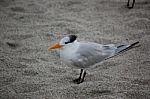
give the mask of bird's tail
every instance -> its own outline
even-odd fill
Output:
[[[137,40],[137,42],[127,45],[121,45],[117,46],[117,48],[115,53],[116,55],[131,49],[140,42],[138,42]]]
[[[111,57],[106,58],[106,60],[113,57],[118,55],[133,48],[135,47],[135,44],[136,46],[139,42],[138,41],[136,42],[131,44],[125,45],[125,44],[117,46],[117,48],[114,55],[110,56]]]
[[[133,48],[134,46],[135,48],[135,44],[136,45],[140,42],[136,42],[128,45],[121,45],[117,46],[117,48],[114,54],[109,57],[104,60],[106,60],[113,57],[118,55],[119,54],[129,50]]]

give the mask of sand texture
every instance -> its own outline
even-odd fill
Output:
[[[0,0],[0,99],[150,99],[150,0],[136,0],[135,7],[131,9],[126,8],[126,4],[127,0]],[[75,84],[71,81],[78,77],[79,73],[78,69],[68,67],[63,63],[61,61],[57,51],[48,52],[47,48],[52,44],[59,41],[63,36],[69,34],[73,34],[77,35],[79,40],[85,40],[104,44],[115,43],[131,43],[137,41],[141,43],[136,47],[118,56],[102,62],[96,65],[95,67],[88,70],[84,83],[79,84]]]

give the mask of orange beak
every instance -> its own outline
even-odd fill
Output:
[[[47,49],[50,51],[53,49],[63,48],[61,47],[63,46],[58,43],[57,43],[55,44],[54,44]]]

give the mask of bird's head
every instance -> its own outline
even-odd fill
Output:
[[[59,43],[56,43],[49,47],[48,49],[49,51],[53,49],[55,49],[62,48],[62,47],[72,43],[75,41],[76,41],[77,37],[76,35],[70,35],[68,36],[67,36],[61,39]]]

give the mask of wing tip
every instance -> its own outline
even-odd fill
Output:
[[[133,43],[129,46],[134,46],[140,43],[139,42],[139,41],[137,41]]]

